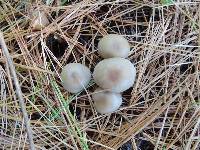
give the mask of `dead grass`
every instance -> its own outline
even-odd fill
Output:
[[[36,2],[0,1],[0,28],[4,35],[5,41],[16,68],[17,78],[20,84],[31,126],[34,142],[36,149],[94,149],[118,149],[125,143],[129,141],[133,149],[146,149],[141,145],[142,141],[149,141],[157,149],[195,150],[200,148],[200,130],[199,65],[200,52],[199,45],[199,39],[200,7],[199,2],[181,1],[177,2],[167,1],[109,1],[111,2],[85,0],[80,2],[69,2],[62,6],[56,1],[49,5],[40,2]],[[137,65],[137,79],[133,87],[124,93],[123,105],[114,114],[102,115],[98,114],[93,107],[91,96],[96,86],[93,82],[82,92],[75,95],[66,92],[61,85],[59,74],[63,66],[70,62],[80,62],[87,65],[92,71],[94,67],[102,58],[96,53],[98,40],[107,33],[118,33],[124,35],[130,42],[132,50],[128,58]],[[7,58],[1,52],[0,61],[1,99],[0,104],[0,147],[6,149],[28,149],[29,145],[25,124],[11,73],[6,62]],[[32,12],[35,8],[43,10],[47,13],[51,24],[41,31],[33,31],[29,25]],[[57,36],[58,40],[53,37]]]

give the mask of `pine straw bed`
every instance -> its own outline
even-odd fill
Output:
[[[195,150],[199,148],[200,136],[199,125],[200,121],[199,76],[199,42],[200,6],[197,2],[175,2],[163,0],[159,1],[109,1],[111,2],[85,0],[80,2],[67,2],[61,6],[57,0],[50,4],[12,1],[5,3],[5,1],[0,1],[0,27],[3,32],[6,43],[15,66],[18,80],[20,84],[27,111],[30,120],[34,144],[37,149],[82,149],[86,150],[121,149],[127,150],[138,149],[158,149]],[[91,95],[97,86],[91,81],[86,91],[73,95],[63,89],[59,75],[63,66],[71,62],[78,62],[88,65],[92,72],[94,67],[102,58],[97,53],[97,43],[102,36],[109,33],[116,33],[124,35],[130,42],[132,49],[128,59],[135,63],[137,70],[137,79],[133,87],[123,94],[123,105],[114,114],[102,115],[98,114],[93,107]],[[0,63],[1,96],[0,107],[0,149],[28,149],[29,145],[26,129],[13,82],[6,56],[1,52]],[[29,25],[31,13],[35,8],[43,10],[47,13],[51,24],[41,31],[33,31]]]

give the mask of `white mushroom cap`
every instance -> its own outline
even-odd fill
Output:
[[[64,88],[68,91],[72,93],[76,93],[79,92],[85,88],[88,84],[91,78],[91,74],[89,68],[79,63],[69,63],[71,64],[67,64],[63,69],[61,73],[61,77],[63,84]]]
[[[122,103],[122,97],[120,93],[116,93],[109,91],[105,91],[105,90],[103,91],[102,89],[98,88],[97,90],[96,88],[94,95],[93,93],[92,97],[94,101],[94,106],[97,111],[98,112],[102,114],[109,113],[111,113],[115,111],[119,108]]]
[[[130,46],[128,42],[123,36],[115,34],[109,34],[105,36],[99,41],[98,46],[98,53],[104,58],[118,57],[122,57],[124,58],[128,57],[130,50]]]
[[[32,28],[35,30],[40,30],[48,25],[49,25],[50,22],[49,21],[44,11],[38,11],[33,14],[34,18],[32,22]]]
[[[132,64],[129,60],[122,58],[108,58],[110,59],[105,59],[98,63],[94,69],[93,77],[96,84],[100,86],[100,87],[104,89],[108,89],[114,92],[122,92],[130,88],[134,83],[136,76],[136,70],[133,63]]]

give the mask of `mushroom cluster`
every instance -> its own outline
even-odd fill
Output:
[[[103,114],[107,113],[111,113],[117,110],[121,106],[122,102],[122,97],[121,93],[130,88],[134,84],[136,76],[136,70],[133,63],[131,63],[127,58],[130,51],[130,46],[127,40],[123,36],[115,34],[105,35],[99,42],[98,45],[98,53],[105,59],[101,61],[96,65],[94,69],[93,76],[95,83],[99,86],[94,92],[92,96],[94,102],[94,106],[99,113]],[[77,93],[84,89],[88,84],[91,78],[91,74],[89,68],[81,64],[77,63],[72,63],[66,65],[63,69],[61,75],[63,85],[66,90],[72,93]]]

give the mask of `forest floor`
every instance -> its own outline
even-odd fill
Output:
[[[3,33],[4,39],[15,68],[13,71],[11,67],[2,45],[0,50],[0,97],[0,149],[29,149],[32,135],[32,142],[31,146],[37,149],[54,149],[113,150],[151,150],[155,149],[164,150],[198,150],[200,146],[200,82],[199,78],[200,60],[200,1],[184,1],[162,0],[158,1],[140,0],[133,1],[123,0],[106,1],[102,0],[64,1],[55,0],[35,1],[0,0],[0,29]],[[137,72],[136,81],[132,88],[123,93],[123,103],[119,110],[111,114],[98,114],[94,108],[91,96],[97,86],[92,80],[87,88],[78,94],[70,94],[62,87],[60,75],[63,66],[72,62],[77,62],[87,65],[92,72],[97,63],[102,59],[97,52],[97,44],[100,38],[107,34],[121,34],[130,42],[131,50],[128,59],[135,64]],[[40,11],[45,12],[50,23],[41,30],[37,31],[32,28],[33,14]],[[30,120],[24,122],[23,106]],[[20,83],[20,90],[16,90],[15,81]],[[30,124],[31,132],[27,134],[27,128],[26,124]],[[16,72],[17,78],[13,77],[12,71]],[[19,98],[17,93],[21,93],[23,98]],[[20,100],[24,101],[24,105],[20,105]]]

